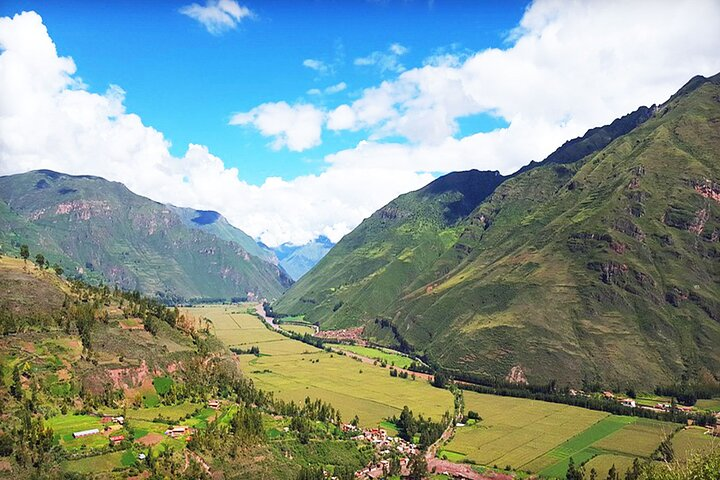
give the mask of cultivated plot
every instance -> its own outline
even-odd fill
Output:
[[[261,356],[241,355],[240,359],[243,370],[252,378],[258,387],[274,393],[277,398],[299,402],[308,397],[329,402],[340,411],[344,419],[349,421],[357,414],[363,426],[376,425],[385,418],[398,414],[406,404],[417,414],[438,419],[446,412],[453,410],[453,397],[449,391],[435,388],[424,381],[390,377],[388,369],[362,363],[342,355],[334,354],[288,338],[265,327],[257,317],[244,313],[247,307],[229,306],[214,306],[189,309],[196,318],[204,317],[210,319],[218,337],[229,346],[243,345],[243,349],[256,344],[259,348]]]

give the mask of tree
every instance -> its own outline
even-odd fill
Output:
[[[669,438],[665,438],[660,444],[658,448],[657,453],[658,460],[666,462],[672,462],[674,458],[674,450],[671,443]]]
[[[20,362],[14,366],[12,377],[13,382],[10,388],[10,392],[17,401],[22,400],[23,396],[21,376],[20,369]]]
[[[37,264],[38,268],[42,269],[44,267],[45,263],[45,258],[43,254],[39,253],[38,253],[35,258],[35,263]]]
[[[426,478],[427,470],[427,463],[425,458],[421,453],[417,453],[411,457],[408,465],[409,471],[408,479],[413,480],[421,480]]]
[[[61,266],[56,263],[52,267],[56,274],[56,275],[61,276],[64,272],[64,270]]]
[[[625,476],[625,480],[639,480],[641,473],[641,467],[638,458],[635,458],[633,461],[632,467],[627,470]]]
[[[568,468],[566,475],[566,480],[584,480],[584,475],[582,469],[575,466],[574,459],[570,456]]]
[[[20,246],[20,255],[26,264],[28,262],[27,261],[30,255],[29,249],[28,245],[24,244]]]
[[[588,480],[597,480],[597,472],[595,468],[591,468],[590,473],[590,479]]]
[[[608,474],[606,478],[608,480],[620,480],[620,477],[615,465],[613,464],[611,468],[609,469]]]
[[[401,466],[399,458],[394,456],[390,460],[389,465],[389,469],[388,474],[391,476],[396,476],[400,475],[401,471]]]

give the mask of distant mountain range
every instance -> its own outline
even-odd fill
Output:
[[[291,277],[295,280],[299,279],[321,260],[334,245],[326,236],[321,236],[304,245],[295,245],[286,243],[272,249],[277,257],[279,263]]]
[[[532,163],[507,178],[495,172],[455,172],[440,178],[420,190],[400,196],[373,214],[340,242],[273,305],[278,314],[302,314],[325,329],[364,326],[367,339],[419,353],[456,374],[473,374],[493,379],[537,383],[553,380],[575,384],[598,382],[620,386],[666,384],[677,380],[720,382],[720,132],[720,74],[710,78],[695,77],[663,105],[643,108],[567,143],[542,162]]]
[[[171,299],[278,297],[293,281],[278,264],[274,254],[258,246],[251,237],[231,225],[217,212],[196,210],[164,205],[135,194],[119,183],[89,176],[73,176],[47,170],[41,170],[22,174],[0,177],[0,240],[4,253],[16,253],[20,244],[27,243],[33,254],[42,253],[52,262],[58,262],[70,276],[76,276]]]

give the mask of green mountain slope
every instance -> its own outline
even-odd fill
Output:
[[[578,384],[583,380],[616,384],[653,385],[681,378],[713,379],[720,370],[720,150],[720,75],[709,79],[694,79],[638,126],[576,162],[546,161],[508,179],[455,227],[459,236],[441,252],[415,243],[414,256],[437,258],[413,269],[414,274],[384,285],[372,277],[352,280],[368,291],[379,288],[389,292],[384,302],[343,314],[344,304],[329,314],[325,305],[341,301],[344,278],[338,278],[335,285],[317,278],[324,262],[334,258],[339,267],[325,266],[329,271],[342,271],[344,262],[351,262],[366,245],[337,245],[350,250],[347,259],[332,252],[279,301],[277,311],[302,312],[325,327],[366,323],[366,335],[387,342],[403,342],[451,370],[514,378],[526,377],[532,383],[553,379]],[[394,233],[377,234],[375,242],[394,241]],[[387,259],[389,266],[402,260],[398,256]]]
[[[216,298],[243,297],[250,293],[256,296],[276,297],[292,283],[284,271],[263,257],[255,256],[260,249],[251,239],[227,224],[223,231],[189,227],[175,207],[169,207],[134,194],[121,184],[95,177],[66,175],[49,171],[37,171],[0,178],[0,239],[6,251],[26,242],[33,252],[41,252],[53,262],[58,262],[70,273],[154,295],[158,294],[186,298],[211,297]],[[215,222],[224,225],[225,220],[220,216]]]
[[[467,172],[459,172],[445,176],[417,191],[402,195],[375,213],[344,238],[307,274],[300,279],[274,307],[280,313],[306,314],[314,320],[321,320],[326,328],[350,326],[361,320],[374,318],[386,309],[388,305],[402,294],[406,285],[455,243],[462,231],[458,223],[504,179],[498,172],[481,172],[475,170]]]

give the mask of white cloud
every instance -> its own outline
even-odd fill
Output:
[[[297,104],[292,106],[285,102],[266,103],[254,108],[248,112],[234,114],[229,123],[233,125],[253,125],[263,136],[274,137],[272,148],[276,150],[286,147],[292,151],[302,151],[316,146],[321,143],[322,126],[325,115],[323,111],[307,104]]]
[[[234,29],[244,18],[254,18],[255,14],[248,8],[240,5],[234,0],[207,0],[204,7],[196,3],[182,7],[179,11],[183,14],[198,21],[206,28],[208,32],[214,35],[219,35],[229,30]]]
[[[406,54],[410,49],[398,43],[394,43],[385,51],[374,51],[365,57],[356,58],[353,63],[358,66],[375,66],[382,73],[388,72],[395,73],[399,73],[405,71],[406,67],[399,62],[399,57]]]
[[[252,126],[274,140],[272,145],[300,151],[320,143],[322,129],[367,131],[367,139],[352,148],[328,155],[323,173],[289,179],[269,178],[259,186],[242,181],[236,168],[229,168],[205,146],[191,144],[180,158],[169,154],[169,142],[161,132],[143,124],[139,116],[125,111],[122,88],[112,86],[103,94],[89,92],[76,75],[73,59],[59,56],[38,14],[30,13],[0,19],[0,171],[1,175],[45,167],[74,174],[93,174],[124,183],[134,191],[160,201],[222,212],[236,226],[272,245],[288,241],[299,245],[323,233],[335,241],[370,213],[400,193],[422,186],[432,178],[428,173],[474,168],[512,171],[532,159],[540,160],[564,141],[643,105],[664,100],[695,74],[711,75],[720,71],[720,38],[715,31],[720,21],[720,4],[711,0],[676,5],[670,2],[561,2],[539,0],[528,9],[508,48],[485,50],[466,57],[448,57],[402,73],[363,92],[357,100],[329,111],[309,104],[267,103],[233,118],[236,123]],[[503,116],[510,126],[486,133],[458,132],[458,118],[488,112]],[[389,143],[388,136],[404,135],[411,143]]]
[[[336,84],[329,86],[322,90],[315,88],[308,90],[306,93],[310,95],[318,95],[327,94],[332,95],[343,91],[347,89],[347,84],[344,82],[340,82]]]
[[[303,62],[303,66],[310,69],[318,72],[319,73],[324,74],[328,72],[329,68],[323,61],[315,59],[305,59]]]

